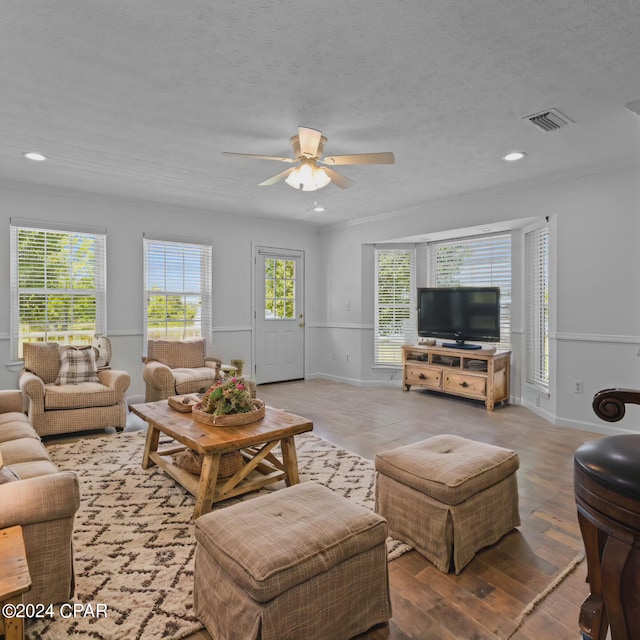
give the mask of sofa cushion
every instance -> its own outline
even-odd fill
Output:
[[[0,443],[21,438],[32,438],[38,440],[39,436],[30,424],[24,414],[16,413],[9,413],[5,414],[0,414]]]
[[[45,447],[39,440],[35,440],[31,438],[21,438],[0,444],[0,450],[4,465],[8,466],[12,466],[19,463],[43,460],[49,461],[49,457]],[[16,471],[20,476],[19,471]]]
[[[148,359],[158,361],[172,368],[191,368],[204,367],[206,358],[206,340],[177,341],[151,340],[148,343],[148,351],[147,355]]]
[[[117,395],[115,390],[111,388],[96,382],[84,382],[76,384],[60,385],[51,384],[45,385],[45,398],[44,400],[45,410],[66,409],[74,409],[92,407],[111,406],[117,404]]]
[[[25,480],[30,478],[59,473],[59,472],[55,465],[49,460],[36,460],[32,461],[28,461],[12,464],[11,469],[18,475],[21,480]]]
[[[44,384],[54,383],[58,376],[60,365],[59,344],[52,342],[44,343],[23,343],[24,366],[26,370],[33,373],[43,380]]]
[[[195,526],[195,538],[216,560],[227,575],[256,601],[267,602],[296,585],[300,584],[348,559],[385,542],[387,535],[387,525],[384,518],[314,482],[305,482],[282,490],[212,512],[197,519]]]
[[[10,423],[18,422],[22,422],[28,424],[28,419],[25,413],[16,411],[10,412],[0,413],[0,425],[4,425]]]
[[[59,374],[55,382],[57,385],[76,384],[84,382],[99,382],[94,348],[91,345],[86,347],[66,347],[60,351],[60,365]]]
[[[215,370],[208,367],[200,367],[191,369],[179,368],[171,370],[175,380],[175,386],[177,394],[186,394],[199,392],[202,389],[206,390],[214,383],[216,374]]]

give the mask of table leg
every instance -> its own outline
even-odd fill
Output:
[[[193,518],[194,520],[211,510],[214,495],[217,483],[221,454],[215,454],[204,456],[194,512]]]
[[[4,631],[6,640],[24,640],[24,619],[20,617],[13,617],[9,618],[3,618],[5,628]],[[22,600],[22,596],[18,596],[1,603],[1,605],[10,604],[16,606],[21,604]]]
[[[147,432],[145,447],[143,456],[142,467],[144,470],[155,464],[150,458],[149,453],[158,451],[158,446],[160,433],[158,429],[149,424]]]
[[[281,439],[281,447],[285,474],[285,481],[287,486],[291,486],[299,483],[297,456],[295,446],[294,437],[292,436]]]

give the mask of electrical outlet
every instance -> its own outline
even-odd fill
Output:
[[[350,301],[348,301],[346,305],[346,310],[348,313],[351,309]]]
[[[540,406],[540,397],[538,396],[536,396],[535,401],[535,406],[539,408]]]
[[[348,354],[346,354],[346,361],[349,362],[350,360],[350,355]]]
[[[583,381],[581,380],[574,380],[573,383],[573,392],[576,394],[582,394],[583,392]]]

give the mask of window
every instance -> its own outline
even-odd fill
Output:
[[[296,317],[296,263],[294,259],[276,258],[265,258],[265,319],[292,319]]]
[[[210,339],[212,326],[211,299],[212,246],[183,242],[159,240],[144,237],[143,242],[144,264],[144,298],[146,306],[144,310],[144,345],[150,339],[178,340],[202,338]]]
[[[501,337],[500,348],[510,349],[511,339],[511,234],[483,236],[429,243],[429,266],[428,270],[430,286],[500,286],[500,329]]]
[[[50,341],[62,344],[77,344],[90,343],[95,333],[106,333],[106,230],[47,229],[38,223],[12,220],[10,229],[11,239],[11,323],[12,357],[23,358],[22,345],[26,342],[39,342]]]
[[[376,364],[391,365],[402,364],[402,345],[407,342],[416,342],[417,324],[415,269],[415,249],[399,249],[375,249],[376,278],[375,283],[374,360]]]
[[[526,382],[545,395],[549,393],[549,297],[548,292],[549,266],[549,238],[548,225],[525,231],[526,299],[525,322],[526,370]]]

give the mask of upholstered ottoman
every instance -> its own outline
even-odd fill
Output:
[[[513,528],[520,525],[516,471],[519,467],[519,457],[514,451],[452,435],[440,435],[376,455],[376,511],[387,519],[390,535],[412,545],[442,571],[448,572],[453,559],[455,574],[459,573],[481,548],[494,543]]]
[[[281,640],[346,639],[365,631],[373,625],[387,621],[390,616],[386,546],[387,524],[382,517],[349,501],[317,483],[306,482],[209,513],[197,519],[195,525],[196,545],[194,597],[195,614],[213,637],[228,640]]]

